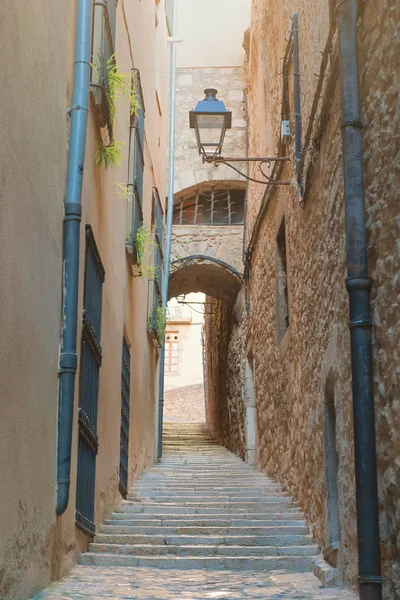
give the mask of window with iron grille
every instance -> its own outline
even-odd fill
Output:
[[[148,313],[147,328],[152,334],[157,343],[161,343],[160,334],[160,318],[162,306],[162,286],[163,264],[163,212],[157,188],[153,188],[153,201],[152,222],[154,257],[154,278],[149,281]]]
[[[124,337],[123,339],[122,358],[121,383],[121,417],[120,440],[120,456],[119,479],[119,487],[121,495],[126,499],[128,487],[128,470],[129,448],[129,436],[130,414],[130,353],[128,345]]]
[[[117,0],[96,0],[93,4],[93,20],[92,41],[91,62],[93,66],[91,76],[91,80],[92,92],[96,109],[96,116],[99,127],[103,128],[107,127],[110,140],[112,137],[112,122],[107,95],[108,77],[108,68],[114,61],[116,29],[116,8]]]
[[[224,186],[202,191],[198,190],[196,194],[191,194],[186,197],[182,197],[174,206],[173,221],[174,225],[216,225],[220,226],[243,225],[244,221],[245,189],[233,189],[228,186]]]
[[[179,333],[176,331],[167,331],[165,339],[165,372],[169,374],[179,374]]]
[[[97,423],[98,405],[99,371],[102,360],[102,349],[100,344],[102,307],[102,289],[105,273],[96,244],[91,227],[86,225],[86,250],[84,300],[81,346],[80,391],[78,415],[78,427],[79,431],[76,503],[76,525],[88,534],[94,534],[94,508],[96,457],[98,449]]]
[[[162,295],[162,285],[163,263],[163,213],[157,188],[153,188],[153,219],[154,241],[154,275],[159,294]]]
[[[131,207],[131,230],[129,233],[129,237],[132,243],[135,244],[137,233],[143,222],[143,179],[145,162],[144,161],[144,148],[145,130],[144,126],[145,112],[144,100],[139,71],[136,69],[132,69],[132,85],[138,97],[139,108],[131,116],[129,150],[128,173],[128,190],[129,200]]]

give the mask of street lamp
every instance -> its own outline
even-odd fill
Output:
[[[267,175],[263,169],[263,165],[268,165],[273,162],[286,162],[290,161],[290,157],[231,158],[222,157],[222,148],[225,136],[226,130],[231,128],[232,118],[232,113],[226,109],[224,102],[216,98],[217,90],[213,88],[208,88],[204,90],[205,98],[197,103],[196,108],[189,112],[189,118],[190,128],[195,130],[197,145],[199,153],[202,158],[203,163],[213,164],[216,166],[223,164],[228,166],[247,179],[254,182],[259,183],[275,185],[290,185],[290,182],[278,181]],[[234,162],[253,162],[257,163],[264,180],[255,179],[240,171],[230,163]]]
[[[232,113],[226,109],[224,103],[216,98],[217,90],[213,88],[208,88],[204,90],[205,98],[197,103],[196,108],[189,113],[190,121],[190,128],[195,129],[196,137],[199,153],[203,158],[215,158],[221,155],[222,147],[224,141],[226,129],[231,129]]]

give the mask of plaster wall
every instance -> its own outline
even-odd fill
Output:
[[[65,186],[68,123],[66,113],[71,90],[70,81],[74,32],[74,2],[67,4],[59,0],[34,3],[23,0],[17,3],[6,0],[0,4],[0,33],[3,62],[0,74],[0,99],[2,110],[2,142],[0,150],[0,236],[2,243],[0,258],[0,355],[1,367],[0,472],[1,476],[0,497],[0,597],[7,600],[24,598],[51,578],[52,551],[55,535],[56,454],[58,354],[61,298],[63,197]],[[50,76],[56,72],[60,77]]]
[[[169,335],[176,331],[179,338],[178,347],[178,373],[170,373],[166,371],[164,387],[167,392],[172,389],[195,385],[202,384],[203,380],[202,349],[202,328],[204,320],[204,316],[203,311],[204,307],[200,304],[196,305],[183,305],[185,312],[186,319],[180,319],[178,314],[174,313],[174,307],[181,308],[176,299],[171,299],[168,304],[169,316],[167,323],[166,332],[167,340]],[[185,298],[187,302],[204,302],[204,295],[192,293],[187,295]]]
[[[171,332],[177,332],[179,337],[179,372],[176,374],[165,374],[165,390],[168,391],[176,388],[203,383],[202,366],[202,357],[201,334],[202,323],[187,323],[189,324],[168,322],[166,332],[167,336]]]
[[[85,176],[83,194],[84,221],[92,226],[106,274],[103,290],[102,332],[103,362],[100,370],[98,426],[99,448],[96,465],[95,524],[101,523],[121,500],[119,482],[122,341],[124,334],[131,351],[131,376],[129,470],[128,485],[153,463],[156,425],[158,352],[147,335],[148,277],[135,277],[125,252],[125,234],[130,230],[129,213],[126,199],[118,194],[118,184],[127,182],[130,116],[128,103],[119,101],[115,136],[123,145],[123,159],[116,169],[95,169],[94,164],[98,132],[94,111],[90,114],[85,162]],[[152,221],[152,189],[157,186],[161,198],[165,198],[165,164],[167,124],[165,106],[160,110],[156,95],[155,60],[156,37],[161,26],[165,43],[167,33],[164,19],[155,27],[155,7],[143,2],[126,3],[121,0],[117,8],[116,63],[128,74],[132,67],[139,69],[144,97],[145,119],[143,214],[145,228],[150,228]],[[68,539],[69,557],[65,557],[65,545],[58,551],[56,576],[60,576],[75,561],[77,553],[85,549],[89,538],[79,532],[75,545],[75,528],[71,526],[73,518],[75,491],[73,484],[69,512],[59,520],[59,527],[66,529],[65,535]],[[71,480],[76,484],[76,453],[72,458]],[[159,99],[168,99],[163,86],[168,84],[166,76],[161,83]],[[81,302],[83,299],[83,262],[81,272]],[[78,431],[75,427],[75,452],[77,447]],[[84,257],[84,240],[82,236],[81,257]],[[77,387],[76,396],[76,410],[79,402],[79,391]]]
[[[239,66],[243,65],[245,56],[242,47],[243,32],[249,27],[251,0],[204,0],[177,0],[178,17],[177,22],[177,35],[183,38],[183,42],[179,44],[177,55],[177,67],[212,67],[219,66],[224,67]]]
[[[38,4],[4,1],[0,8],[0,33],[5,64],[0,75],[3,118],[3,143],[0,151],[1,179],[0,200],[2,215],[0,228],[3,250],[1,257],[0,314],[2,334],[0,343],[2,396],[5,400],[0,427],[0,471],[2,475],[0,529],[0,596],[5,600],[22,600],[68,571],[80,551],[86,548],[89,538],[75,527],[75,508],[78,434],[79,372],[76,377],[70,499],[67,511],[57,520],[55,514],[56,492],[58,356],[62,294],[62,245],[63,211],[69,127],[67,111],[71,101],[75,35],[75,4],[42,1]],[[79,314],[82,315],[85,253],[85,224],[91,224],[106,274],[103,289],[102,333],[103,362],[100,371],[98,424],[99,449],[96,468],[95,524],[102,522],[121,499],[118,489],[119,473],[122,339],[124,334],[131,347],[131,413],[129,459],[129,484],[154,462],[158,354],[146,332],[148,281],[134,276],[125,254],[125,234],[130,228],[126,200],[118,194],[118,184],[127,182],[130,114],[128,105],[121,101],[117,108],[116,137],[122,143],[123,159],[116,169],[95,169],[94,161],[99,134],[91,101],[90,106],[83,186],[80,265]],[[167,123],[167,31],[164,17],[155,27],[155,7],[152,3],[119,0],[117,8],[116,60],[118,66],[129,74],[131,67],[140,68],[146,111],[145,171],[144,176],[144,222],[149,228],[152,218],[152,189],[156,185],[163,200],[165,196],[165,166]],[[77,342],[79,365],[81,326],[79,322]]]

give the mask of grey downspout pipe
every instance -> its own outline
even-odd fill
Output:
[[[368,272],[363,178],[362,127],[360,112],[357,40],[357,0],[344,0],[337,5],[337,14],[339,41],[343,155],[347,266],[346,286],[349,294],[354,430],[357,518],[360,599],[365,600],[382,600],[382,579],[381,575],[375,431],[372,352],[372,322],[370,316],[370,292],[372,285]]]
[[[294,103],[295,125],[295,160],[296,174],[298,186],[298,192],[301,199],[303,196],[303,187],[301,177],[302,142],[302,126],[301,105],[300,82],[300,71],[299,48],[299,34],[298,13],[295,12],[292,17],[293,54],[294,72]]]
[[[173,21],[170,42],[170,114],[169,147],[168,208],[167,212],[166,233],[166,238],[164,258],[163,287],[162,307],[166,312],[168,299],[169,276],[171,257],[172,229],[173,223],[174,197],[174,173],[175,151],[175,132],[176,110],[176,53],[177,51],[176,44],[182,40],[172,38],[176,36],[177,22],[177,1],[173,0]],[[158,431],[158,458],[161,459],[162,455],[162,445],[164,401],[164,382],[165,360],[165,335],[161,349],[159,377],[159,408]]]
[[[68,505],[69,494],[75,379],[77,367],[76,341],[77,337],[79,271],[79,255],[82,187],[87,126],[90,77],[90,45],[92,0],[77,0],[74,80],[69,147],[65,204],[63,260],[64,261],[63,286],[62,335],[59,369],[58,447],[57,462],[57,516],[63,515]]]

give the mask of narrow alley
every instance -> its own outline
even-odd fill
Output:
[[[0,121],[2,140],[0,147],[0,600],[400,600],[400,0],[0,0]]]
[[[36,595],[33,600],[107,600],[232,599],[304,599],[349,600],[356,597],[350,591],[319,589],[319,582],[310,572],[319,551],[310,538],[304,516],[296,503],[279,486],[216,443],[205,424],[167,424],[164,429],[164,459],[135,483],[127,498],[100,528],[87,553],[81,555],[78,565],[68,577]]]

